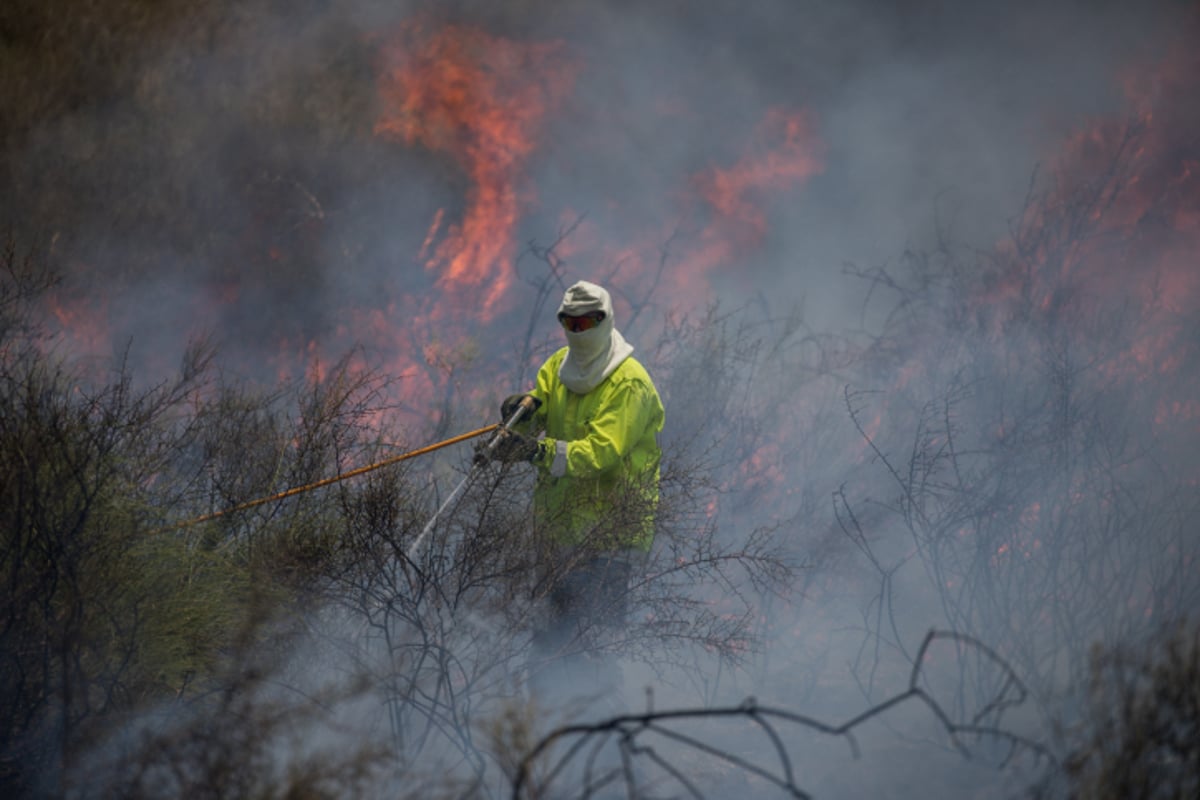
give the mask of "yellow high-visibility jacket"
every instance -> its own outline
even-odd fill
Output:
[[[546,432],[535,461],[538,471],[534,500],[536,516],[554,541],[567,545],[582,545],[608,550],[626,548],[645,551],[650,548],[653,537],[661,455],[658,438],[664,423],[664,408],[648,372],[632,357],[627,357],[605,380],[584,395],[570,391],[559,379],[559,368],[568,351],[565,346],[548,359],[538,372],[536,388],[530,393],[543,402],[525,430]]]

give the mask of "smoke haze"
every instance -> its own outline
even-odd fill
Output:
[[[379,301],[427,296],[436,280],[420,267],[421,246],[439,209],[454,221],[472,180],[450,154],[378,136],[382,53],[405,20],[419,14],[530,41],[560,42],[558,69],[576,74],[571,91],[529,125],[533,151],[513,167],[520,208],[502,260],[511,262],[529,240],[550,243],[565,218],[585,214],[599,229],[591,248],[571,261],[572,272],[604,274],[627,247],[651,264],[666,235],[704,226],[694,210],[694,176],[742,158],[770,108],[808,113],[822,169],[807,179],[785,182],[753,200],[769,218],[769,236],[738,253],[737,278],[725,263],[704,271],[720,294],[740,298],[768,289],[781,306],[804,293],[836,320],[855,299],[836,274],[844,261],[873,265],[930,241],[936,223],[975,245],[998,238],[1018,208],[1033,171],[1082,120],[1120,107],[1119,70],[1161,54],[1173,25],[1187,9],[1175,2],[1131,9],[1123,4],[759,3],[745,10],[721,3],[436,4],[429,6],[343,2],[249,7],[235,15],[215,3],[121,42],[127,50],[109,71],[80,61],[51,88],[48,101],[9,127],[9,219],[54,241],[80,301],[105,318],[109,346],[162,354],[196,331],[215,330],[227,348],[261,363],[318,342],[345,347],[361,332],[338,336],[339,322],[362,308],[400,314]],[[29,92],[42,75],[19,75]],[[505,305],[521,308],[518,286]]]
[[[46,310],[60,350],[102,365],[126,350],[135,376],[152,383],[173,370],[190,338],[213,335],[223,369],[263,384],[304,375],[359,345],[364,362],[400,379],[390,390],[415,443],[492,419],[497,398],[527,387],[541,358],[560,343],[552,314],[563,285],[585,277],[613,288],[619,326],[654,372],[667,401],[667,444],[683,450],[719,423],[726,436],[718,519],[732,541],[760,526],[778,526],[790,557],[806,565],[790,594],[762,611],[765,651],[753,669],[701,685],[626,666],[629,702],[653,682],[659,703],[735,703],[748,695],[837,723],[905,687],[913,653],[927,629],[973,625],[1011,638],[987,641],[1051,703],[1079,686],[1087,666],[1049,654],[1115,573],[1097,565],[1069,598],[1034,589],[1069,581],[1036,554],[1065,528],[1107,531],[1133,554],[1170,554],[1183,571],[1143,595],[1130,577],[1128,616],[1094,629],[1113,642],[1196,608],[1195,544],[1187,542],[1196,479],[1195,309],[1196,178],[1179,169],[1161,230],[1139,221],[1119,251],[1067,256],[1049,289],[1010,238],[1022,230],[1036,253],[1057,252],[1042,231],[1075,187],[1099,181],[1089,154],[1106,146],[1107,126],[1173,107],[1164,170],[1196,163],[1196,114],[1182,109],[1188,74],[1156,93],[1139,93],[1138,77],[1198,43],[1194,2],[753,2],[331,2],[169,3],[153,14],[114,0],[72,26],[20,3],[0,13],[0,40],[16,42],[0,81],[4,221],[18,240],[43,248],[65,276]],[[927,709],[906,707],[863,734],[867,768],[854,770],[843,742],[795,737],[815,796],[915,796],[956,784],[993,787],[995,757],[968,765],[934,744],[943,733]],[[677,345],[670,324],[704,321],[713,303],[765,343],[745,353]],[[1093,443],[1118,420],[1129,448],[1152,454],[1132,466],[1053,439],[1054,424]],[[979,687],[1003,680],[994,663],[978,658],[967,671]],[[957,681],[960,652],[934,648],[938,668]],[[957,436],[966,457],[954,484],[944,449]],[[970,267],[919,272],[926,253]],[[1065,562],[1091,564],[1073,542],[1060,551]],[[958,548],[968,534],[981,543],[972,563]],[[1053,404],[1083,394],[1076,417]],[[1044,718],[1017,718],[1014,728],[1036,732]],[[988,601],[961,600],[989,580]],[[716,740],[735,743],[742,732],[717,728]],[[934,475],[915,498],[922,463]]]

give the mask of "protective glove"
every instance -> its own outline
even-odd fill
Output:
[[[528,420],[541,405],[541,400],[527,394],[515,394],[505,398],[501,405],[501,422],[507,422],[516,411],[521,402],[528,397],[533,405],[532,409],[526,411],[522,418],[524,420]]]
[[[488,458],[504,463],[527,462],[534,462],[540,451],[539,442],[534,438],[511,431],[501,430],[494,447],[489,452],[485,445],[476,451],[476,459]]]

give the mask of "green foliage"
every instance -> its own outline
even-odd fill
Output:
[[[165,692],[176,692],[213,657],[212,648],[227,635],[220,630],[238,600],[225,564],[208,563],[181,537],[148,537],[141,486],[148,480],[174,442],[165,432],[167,417],[187,394],[190,377],[177,385],[138,392],[124,373],[98,389],[89,388],[63,363],[20,340],[3,342],[10,357],[0,363],[0,610],[0,751],[4,760],[0,779],[19,782],[19,768],[45,769],[34,756],[55,752],[61,761],[83,742],[98,719]]]
[[[193,535],[169,534],[147,537],[135,550],[132,568],[125,577],[131,597],[140,598],[144,608],[131,608],[130,613],[144,615],[145,621],[137,643],[137,663],[145,683],[145,690],[136,701],[156,700],[168,694],[176,695],[186,690],[191,682],[212,673],[219,664],[219,654],[229,647],[234,632],[245,623],[243,609],[251,592],[250,575],[221,554],[196,546]]]
[[[344,369],[290,401],[212,385],[207,366],[211,352],[200,346],[188,354],[178,381],[140,390],[123,369],[97,384],[54,355],[29,320],[28,307],[53,280],[10,248],[0,288],[0,311],[6,321],[0,340],[0,787],[9,795],[55,787],[77,767],[77,757],[108,737],[121,720],[166,701],[182,710],[229,686],[230,667],[251,652],[273,653],[286,646],[289,627],[273,624],[302,607],[337,561],[340,505],[311,497],[183,528],[164,525],[187,515],[231,506],[291,482],[302,483],[335,472],[341,459],[352,458],[376,384]]]

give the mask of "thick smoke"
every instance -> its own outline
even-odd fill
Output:
[[[792,589],[763,607],[764,651],[750,669],[725,676],[714,666],[672,675],[626,667],[628,703],[653,684],[657,704],[738,703],[745,695],[838,723],[906,687],[912,655],[926,629],[985,621],[998,631],[1037,604],[1066,609],[1054,593],[1014,599],[997,586],[973,616],[954,604],[965,580],[1024,580],[1005,555],[1042,546],[1013,532],[1114,525],[1113,540],[1169,551],[1180,519],[1135,521],[1178,496],[1152,488],[1152,468],[1195,476],[1195,460],[1159,446],[1160,429],[1132,424],[1125,435],[1155,452],[1129,470],[1049,442],[1040,375],[1074,376],[1089,393],[1114,386],[1114,375],[1046,366],[1069,350],[1071,331],[1135,352],[1141,336],[1064,299],[1062,317],[1003,328],[1005,347],[990,345],[984,322],[962,323],[991,297],[946,264],[971,262],[1020,228],[1028,196],[1048,191],[1045,172],[1077,131],[1131,114],[1124,77],[1166,55],[1192,9],[1181,3],[786,2],[389,3],[362,1],[261,3],[228,10],[215,2],[172,21],[145,21],[108,63],[78,63],[25,118],[7,119],[4,213],[16,236],[43,246],[65,275],[48,312],[65,330],[64,346],[100,363],[127,348],[133,373],[151,383],[170,370],[191,336],[213,335],[225,369],[268,385],[361,344],[365,360],[401,378],[392,390],[416,442],[490,416],[497,397],[525,388],[541,355],[558,343],[549,305],[526,331],[552,264],[551,296],[574,278],[605,279],[618,295],[618,324],[656,372],[667,400],[669,446],[683,450],[717,430],[729,454],[718,517],[731,540],[776,525],[790,556],[803,565]],[[386,131],[388,65],[415,22],[428,31],[451,25],[508,42],[553,43],[542,81],[546,106],[511,174],[516,212],[486,284],[449,287],[429,256],[468,213],[479,185],[460,157],[473,146],[468,131],[447,129],[444,149]],[[937,793],[957,781],[1000,785],[993,751],[972,765],[938,748],[944,731],[927,708],[904,706],[860,733],[865,756],[854,771],[845,742],[796,734],[804,787],[819,796]],[[771,115],[798,120],[816,166],[795,179],[752,186],[742,198],[762,219],[724,225],[703,195],[706,174],[731,169],[786,143]],[[1050,709],[1082,679],[1086,665],[1057,654],[1067,615],[1041,632],[990,643]],[[945,703],[967,717],[1005,675],[996,662],[942,646],[927,681],[975,682]],[[1120,389],[1079,405],[1088,421],[1063,423],[1095,442],[1102,421],[1158,413],[1151,392]],[[979,500],[949,501],[943,447],[953,438],[992,459],[961,460]],[[743,352],[672,345],[667,320],[704,321],[729,342],[745,336]],[[1196,588],[1185,581],[1147,599],[1134,584],[1120,587],[1162,616],[1191,612]],[[955,535],[994,536],[994,570],[963,564]],[[1084,607],[1118,568],[1106,564],[1082,581],[1071,602]],[[911,472],[926,466],[937,489],[917,499]],[[1031,714],[1012,723],[1023,735],[1048,730],[1046,717]],[[1137,634],[1130,622],[1095,628],[1116,641]],[[1013,275],[996,256],[997,308]],[[733,725],[713,738],[734,750],[742,733]],[[1103,518],[1111,496],[1124,522]],[[42,75],[8,93],[22,100]],[[486,299],[499,281],[509,282],[494,306]],[[982,430],[1001,421],[1030,431]],[[86,74],[88,92],[64,88]],[[1049,584],[1063,574],[1036,567]],[[1085,548],[1059,554],[1085,561]]]
[[[1118,70],[1133,59],[1154,56],[1177,7],[1096,10],[1092,4],[906,4],[759,4],[751,11],[715,4],[577,4],[564,9],[529,4],[505,10],[466,3],[425,7],[344,2],[283,10],[264,4],[236,17],[215,4],[133,41],[109,74],[89,75],[93,94],[56,87],[47,112],[21,121],[9,138],[10,216],[55,241],[79,301],[105,317],[111,348],[131,343],[147,356],[178,347],[181,336],[207,329],[250,364],[274,360],[315,340],[350,344],[358,332],[337,336],[347,310],[429,291],[434,279],[419,269],[421,245],[438,208],[454,219],[469,180],[448,157],[375,136],[381,48],[402,22],[417,12],[531,41],[561,40],[580,71],[574,93],[546,118],[518,188],[526,198],[514,243],[551,242],[565,215],[587,215],[604,225],[602,243],[571,266],[592,273],[611,270],[612,252],[632,244],[647,249],[689,221],[683,201],[693,174],[737,161],[768,108],[802,109],[813,114],[815,136],[825,144],[822,174],[764,200],[772,234],[761,252],[742,254],[751,270],[710,277],[736,303],[766,288],[781,306],[804,294],[836,324],[856,299],[836,276],[842,262],[878,265],[910,244],[927,244],[937,223],[974,244],[999,235],[1019,205],[1033,169],[1083,117],[1115,108]]]

